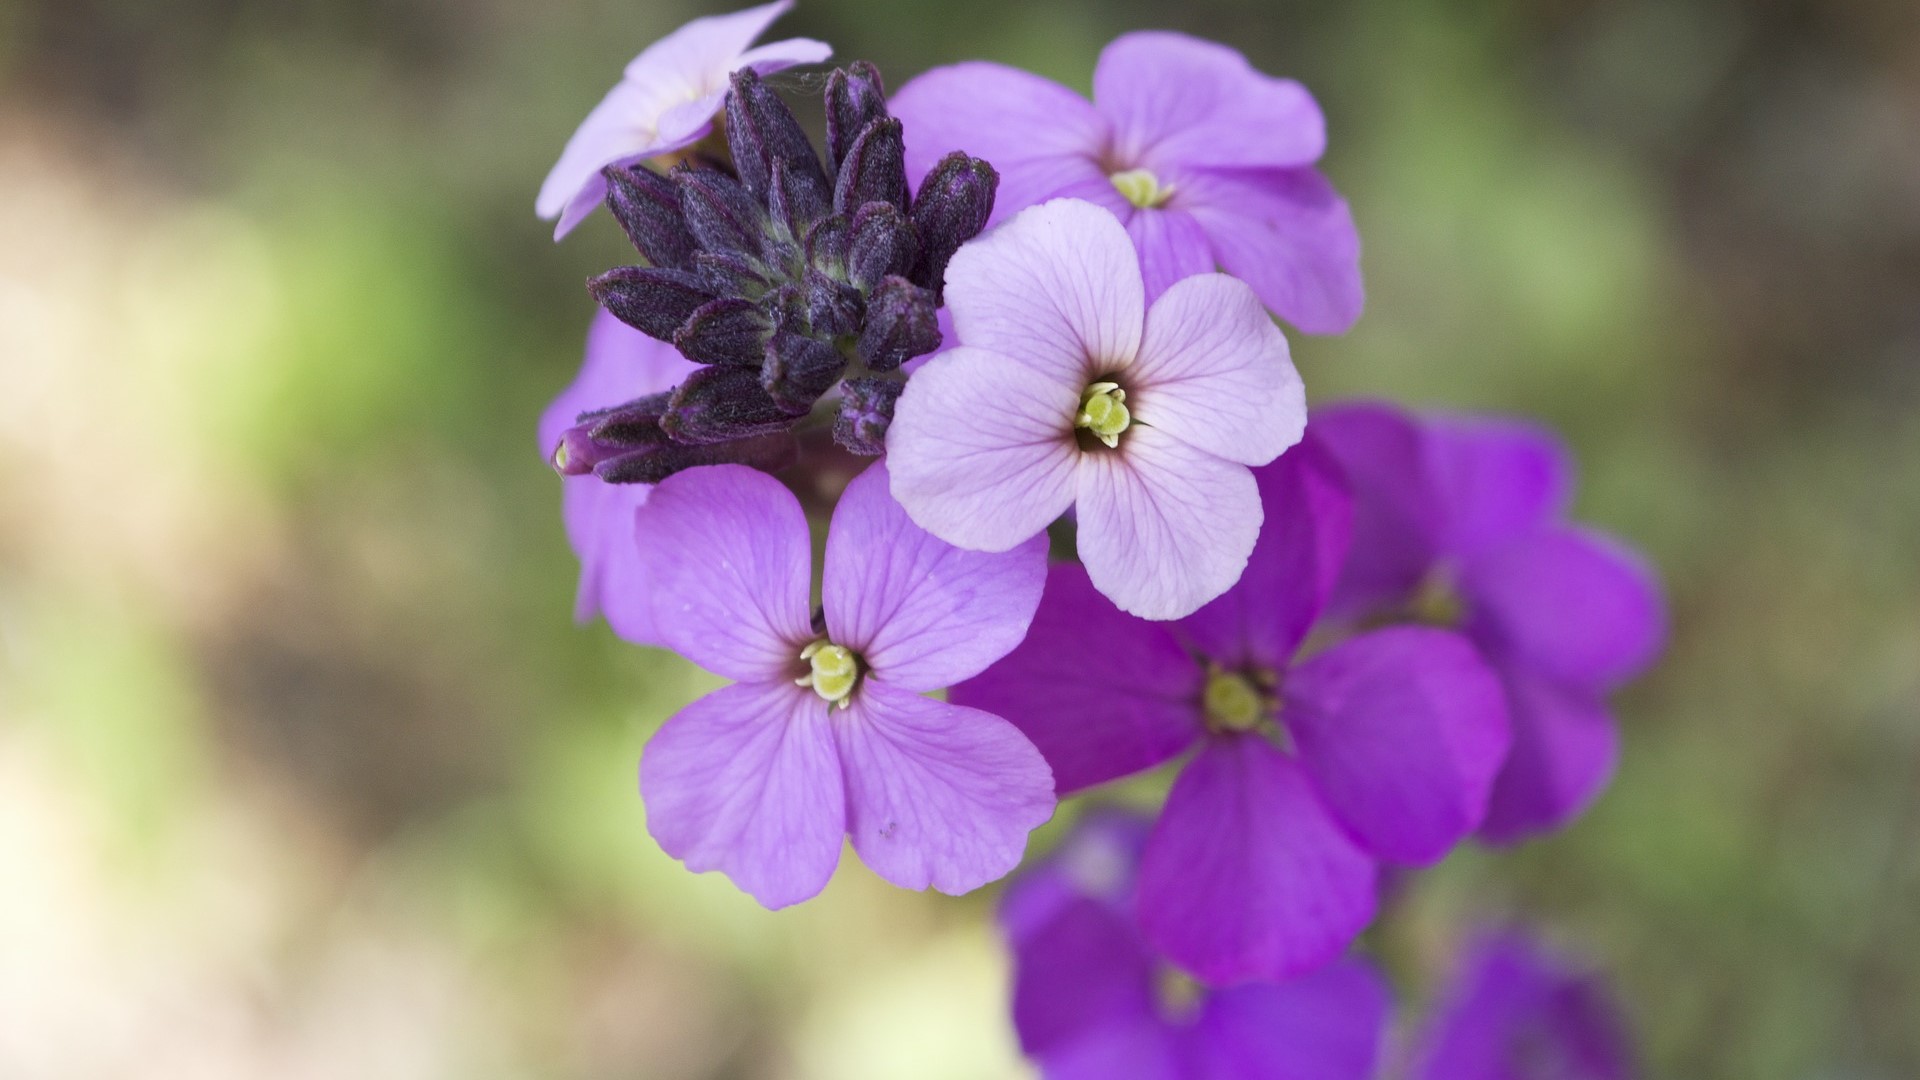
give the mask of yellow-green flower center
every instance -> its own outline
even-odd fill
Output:
[[[1075,427],[1087,429],[1107,447],[1117,447],[1120,435],[1131,425],[1131,414],[1124,402],[1127,393],[1115,382],[1098,382],[1089,386],[1084,393],[1075,421]]]
[[[1207,996],[1206,988],[1186,973],[1164,964],[1155,974],[1155,996],[1162,1016],[1170,1020],[1181,1021],[1190,1018],[1197,1012]]]
[[[1408,612],[1415,621],[1432,626],[1454,628],[1461,625],[1466,614],[1463,600],[1446,575],[1437,572],[1427,576],[1419,585],[1408,606]]]
[[[1109,178],[1114,187],[1133,205],[1140,208],[1153,208],[1165,204],[1175,191],[1173,185],[1163,186],[1155,175],[1149,170],[1137,168],[1111,174]]]
[[[852,651],[823,639],[810,642],[800,653],[800,659],[809,662],[809,673],[794,680],[797,685],[809,687],[825,701],[847,708],[851,703],[851,695],[861,678],[860,661]]]
[[[1268,712],[1267,703],[1262,693],[1246,675],[1217,670],[1209,675],[1203,694],[1203,708],[1209,722],[1216,730],[1244,732],[1254,729],[1265,719]]]

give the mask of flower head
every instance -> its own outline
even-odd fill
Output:
[[[1634,1074],[1631,1050],[1616,1006],[1597,977],[1571,968],[1524,935],[1506,932],[1486,936],[1469,950],[1417,1041],[1414,1068],[1408,1075],[1416,1080],[1626,1080]]]
[[[874,464],[850,484],[836,509],[827,541],[820,619],[808,616],[811,546],[800,503],[772,477],[737,465],[691,470],[660,484],[636,515],[636,538],[653,563],[652,609],[661,642],[736,684],[700,699],[671,718],[647,745],[640,769],[649,829],[665,850],[695,871],[720,870],[770,909],[803,901],[822,890],[836,867],[844,837],[878,875],[903,888],[964,892],[1008,873],[1019,861],[1028,832],[1052,815],[1052,775],[1031,742],[999,716],[921,696],[984,669],[1023,637],[1043,587],[1045,550],[1039,541],[999,555],[960,551],[918,530],[889,496],[884,464]]]
[[[1489,418],[1421,418],[1384,404],[1351,404],[1317,413],[1314,427],[1341,462],[1357,499],[1353,551],[1332,601],[1333,614],[1356,620],[1395,618],[1460,628],[1499,672],[1508,692],[1515,748],[1496,786],[1482,836],[1497,842],[1512,841],[1563,824],[1589,805],[1608,782],[1617,753],[1617,736],[1605,702],[1607,693],[1648,666],[1665,637],[1658,585],[1644,561],[1609,538],[1564,522],[1573,473],[1565,448],[1551,434],[1529,423]]]
[[[974,550],[1005,550],[1028,540],[1071,507],[1077,508],[1079,553],[1095,586],[1128,612],[1159,620],[1189,614],[1238,580],[1261,527],[1260,496],[1248,466],[1269,462],[1298,440],[1305,423],[1304,392],[1282,336],[1248,286],[1221,274],[1200,275],[1178,283],[1147,308],[1134,246],[1116,218],[1090,203],[1067,199],[1032,208],[958,252],[947,269],[947,297],[959,345],[929,360],[906,384],[888,440],[894,494],[918,524],[949,542]]]
[[[1174,33],[1144,32],[1122,35],[1102,52],[1095,72],[1093,102],[1057,84],[1005,65],[973,62],[935,69],[904,85],[892,105],[914,133],[906,155],[910,174],[919,176],[947,151],[962,150],[988,158],[1002,174],[999,218],[1062,195],[1094,201],[1118,215],[1139,247],[1150,299],[1184,277],[1219,267],[1250,283],[1265,305],[1304,332],[1338,333],[1353,325],[1363,305],[1358,237],[1346,204],[1313,166],[1325,149],[1325,124],[1316,102],[1298,82],[1263,75],[1231,48]]]
[[[1345,554],[1351,507],[1338,470],[1310,433],[1307,441],[1255,473],[1269,513],[1244,577],[1225,594],[1185,619],[1164,624],[1128,617],[1097,594],[1079,567],[1055,565],[1028,638],[1002,661],[953,690],[952,701],[1004,714],[1047,756],[1062,795],[1198,751],[1179,773],[1144,852],[1137,907],[1143,930],[1155,948],[1208,982],[1297,976],[1338,956],[1373,917],[1376,863],[1429,864],[1477,827],[1509,739],[1500,685],[1469,644],[1455,633],[1424,627],[1396,627],[1354,636],[1302,660],[1295,657],[1324,605]]]
[[[795,65],[825,61],[832,53],[827,43],[801,38],[787,39],[752,48],[752,42],[793,5],[791,0],[778,1],[728,15],[697,18],[650,46],[626,66],[621,82],[595,107],[569,141],[542,186],[535,205],[541,219],[556,219],[555,240],[562,238],[604,200],[607,188],[601,170],[609,166],[630,164],[690,147],[709,133],[733,72],[746,69],[766,75]]]

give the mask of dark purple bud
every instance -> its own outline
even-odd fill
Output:
[[[877,201],[890,203],[903,210],[909,205],[901,122],[890,117],[874,120],[862,130],[839,167],[834,194],[834,207],[837,212],[849,213],[867,203]]]
[[[813,266],[838,266],[846,260],[849,232],[847,218],[837,214],[831,214],[821,220],[805,234],[804,245],[807,261]]]
[[[861,377],[846,380],[842,385],[843,398],[833,428],[833,436],[836,442],[853,453],[868,456],[875,456],[884,452],[886,434],[892,418],[895,405],[905,385],[903,380],[875,377]]]
[[[779,407],[760,384],[759,372],[752,369],[716,365],[694,372],[675,391],[659,425],[674,442],[684,445],[705,445],[787,430],[797,422],[797,414]]]
[[[696,309],[673,335],[673,343],[687,359],[704,364],[726,364],[754,368],[760,365],[766,339],[772,328],[772,322],[755,302],[738,297],[720,297]]]
[[[864,314],[864,301],[858,289],[809,267],[804,273],[807,324],[817,334],[836,336],[852,334],[860,328]]]
[[[772,187],[769,197],[769,205],[773,219],[786,227],[788,235],[795,238],[804,237],[816,223],[829,213],[830,207],[821,196],[821,189],[797,180],[795,172],[783,161],[776,160],[773,165]]]
[[[937,320],[937,309],[930,292],[900,277],[890,275],[867,299],[865,323],[856,346],[858,356],[869,370],[885,372],[897,369],[907,360],[933,351],[942,342]]]
[[[601,171],[608,183],[607,204],[637,250],[653,265],[659,267],[686,267],[697,249],[694,237],[688,229],[680,208],[678,195],[673,183],[660,174],[637,166],[610,166]]]
[[[842,69],[837,69],[829,75],[825,95],[828,155],[830,167],[837,175],[847,157],[856,138],[874,120],[887,116],[882,81],[877,68],[868,61],[856,61]]]
[[[698,466],[722,464],[740,464],[768,472],[775,472],[789,467],[797,460],[799,452],[797,440],[790,432],[779,432],[751,438],[696,446],[670,444],[631,452],[595,466],[594,473],[604,482],[655,484],[678,472]]]
[[[889,275],[905,275],[912,269],[918,252],[918,245],[912,225],[902,212],[886,202],[874,202],[862,205],[853,217],[845,262],[849,281],[862,290],[871,289]]]
[[[741,182],[717,170],[692,168],[683,164],[674,168],[669,176],[678,190],[680,207],[690,231],[702,246],[711,251],[733,252],[750,257],[759,254],[764,212]]]
[[[937,302],[942,296],[945,266],[959,247],[982,231],[991,213],[999,176],[988,163],[957,151],[944,157],[925,178],[911,208],[911,218],[920,242],[920,253],[911,280],[934,293]]]
[[[581,414],[574,425],[564,432],[552,455],[552,466],[563,475],[585,475],[603,462],[641,448],[666,444],[669,440],[659,425],[671,395],[662,393],[644,397],[616,406]]]
[[[770,287],[763,266],[756,260],[734,252],[710,252],[702,251],[695,254],[692,261],[693,268],[710,287],[716,296],[735,295],[756,295]]]
[[[833,345],[782,327],[777,328],[767,344],[760,378],[761,384],[776,403],[794,415],[803,414],[839,379],[845,368],[845,359]]]
[[[714,298],[703,279],[690,271],[660,267],[619,267],[588,280],[588,291],[603,307],[626,323],[657,339],[670,342],[676,329],[698,308]]]
[[[746,188],[764,201],[772,201],[775,162],[783,163],[790,174],[789,183],[797,189],[810,189],[810,200],[823,206],[831,189],[807,136],[789,107],[750,67],[734,72],[726,104],[727,135],[737,171]]]

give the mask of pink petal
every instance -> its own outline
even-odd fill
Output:
[[[1077,450],[1071,434],[1080,388],[1005,356],[961,346],[936,356],[910,378],[899,401],[887,438],[891,492],[917,525],[947,542],[971,550],[1006,551],[1035,537],[1073,503]]]
[[[1364,305],[1359,236],[1347,204],[1316,170],[1302,169],[1195,172],[1184,177],[1178,203],[1189,210],[1208,233],[1216,259],[1223,269],[1248,283],[1271,310],[1305,334],[1342,334],[1358,320]]]
[[[1138,250],[1148,302],[1152,303],[1176,282],[1187,277],[1214,271],[1215,262],[1210,243],[1204,230],[1192,215],[1176,209],[1138,209],[1128,206],[1117,212],[1124,222]],[[1109,181],[1105,184],[1113,195],[1118,195]]]
[[[947,268],[945,294],[960,345],[998,352],[1070,386],[1076,397],[1099,374],[1121,368],[1133,360],[1139,348],[1144,314],[1144,290],[1136,252],[1122,224],[1109,212],[1082,200],[1059,199],[1022,211],[1011,220],[962,247]]]
[[[1540,674],[1578,687],[1605,688],[1630,679],[1651,663],[1665,642],[1665,617],[1659,587],[1650,567],[1635,553],[1607,537],[1571,526],[1544,529],[1474,559],[1463,568],[1460,585],[1468,600],[1467,630],[1488,653],[1505,663],[1530,667]]]
[[[1176,33],[1149,31],[1125,34],[1103,49],[1094,76],[1096,106],[1115,124],[1111,158],[1122,167],[1215,166],[1300,166],[1316,161],[1325,150],[1325,121],[1311,95],[1296,81],[1269,77],[1253,69],[1242,54],[1228,47]]]
[[[1479,837],[1496,844],[1513,843],[1567,824],[1586,810],[1606,787],[1618,761],[1619,740],[1616,724],[1596,692],[1563,687],[1516,669],[1504,673],[1513,733],[1512,747],[1495,784]]]
[[[1078,488],[1079,553],[1095,586],[1123,610],[1150,619],[1174,619],[1190,614],[1231,587],[1240,577],[1260,531],[1262,513],[1256,480],[1245,466],[1207,454],[1150,425],[1138,424],[1126,430],[1119,452],[1082,454]]]
[[[668,478],[636,512],[636,541],[648,556],[654,576],[653,613],[662,643],[710,671],[741,681],[786,679],[794,674],[800,649],[812,636],[809,605],[811,549],[805,518],[797,499],[774,478],[744,466],[728,465],[692,469]]]
[[[1298,765],[1258,738],[1234,737],[1212,741],[1175,781],[1142,862],[1139,907],[1141,929],[1166,956],[1208,983],[1225,984],[1251,979],[1283,979],[1310,971],[1340,955],[1374,916],[1375,864],[1355,848],[1327,815]]]
[[[1286,340],[1250,287],[1223,274],[1204,274],[1175,283],[1149,310],[1138,358],[1125,372],[1129,404],[1136,422],[1153,427],[1213,456],[1247,465],[1265,465],[1301,439],[1307,420],[1304,386],[1291,362]]]
[[[833,728],[847,780],[847,826],[855,849],[874,873],[902,888],[961,894],[1004,876],[1019,864],[1030,831],[1050,818],[1055,804],[1052,776],[1042,756],[1012,724],[992,714],[941,702],[869,679],[856,691],[851,709],[836,718]]]
[[[811,898],[823,889],[837,865],[846,823],[846,795],[825,702],[809,691],[785,682],[732,685],[698,700],[671,718],[648,743],[641,762],[640,781],[650,832],[665,851],[696,872],[719,870],[768,908],[779,908]]]
[[[1095,590],[1082,566],[1065,562],[1051,566],[1045,593],[1025,641],[981,675],[953,687],[950,700],[1007,717],[1035,743],[1052,767],[1059,792],[1063,795],[1158,765],[1188,748],[1203,731],[1199,706],[1205,673],[1166,627],[1122,613]]]
[[[826,547],[823,601],[830,638],[862,655],[875,678],[914,692],[940,689],[982,671],[1020,643],[1040,601],[1047,574],[1047,539],[1043,533],[1004,553],[965,551],[937,539],[914,524],[888,491],[888,472],[884,460],[869,467],[846,488],[835,511]]]
[[[1549,430],[1532,422],[1502,417],[1441,417],[1425,420],[1429,461],[1435,484],[1448,510],[1445,547],[1455,558],[1471,558],[1562,517],[1571,499],[1574,466],[1564,444]]]
[[[1496,774],[1505,759],[1510,737],[1503,687],[1469,642],[1458,634],[1424,627],[1395,627],[1364,634],[1325,651],[1287,675],[1281,721],[1297,742],[1299,759],[1328,808],[1365,850],[1393,862],[1423,864],[1436,861],[1481,823]]]

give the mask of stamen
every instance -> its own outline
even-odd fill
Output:
[[[1075,427],[1087,429],[1104,444],[1111,448],[1117,447],[1120,435],[1131,425],[1131,414],[1124,402],[1127,393],[1117,383],[1104,381],[1092,384],[1085,392],[1075,420]]]
[[[1265,697],[1247,676],[1235,672],[1215,671],[1209,675],[1203,694],[1203,708],[1209,722],[1217,731],[1245,732],[1254,729],[1265,719],[1269,711]]]
[[[823,639],[812,641],[801,650],[800,659],[810,662],[810,672],[795,679],[796,685],[810,687],[819,697],[844,709],[851,706],[851,695],[861,676],[859,659],[852,651]]]
[[[1140,208],[1154,208],[1165,204],[1176,190],[1173,185],[1162,186],[1158,179],[1151,171],[1144,169],[1132,169],[1109,175],[1110,183],[1133,205]]]

